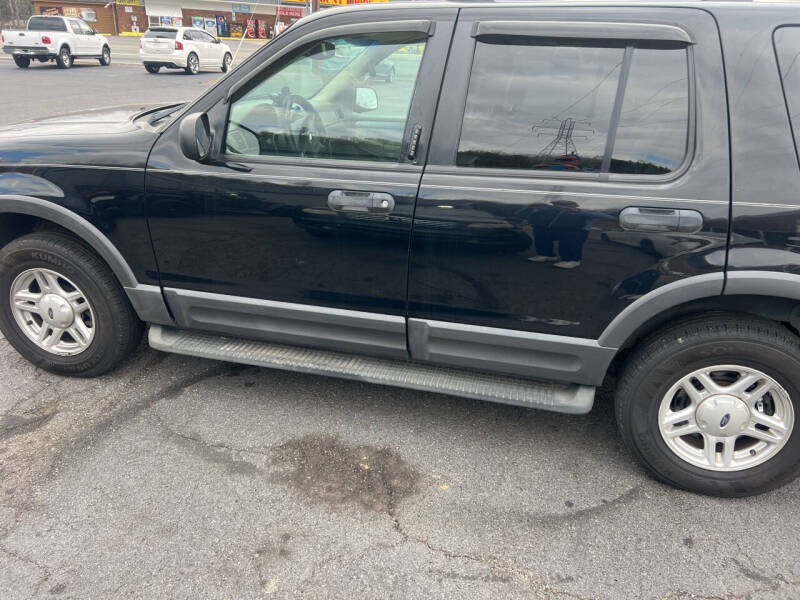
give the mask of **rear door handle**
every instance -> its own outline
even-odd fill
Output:
[[[395,200],[391,194],[380,192],[352,191],[346,190],[333,190],[328,196],[328,206],[333,210],[341,212],[356,212],[389,213],[395,208]]]
[[[703,217],[701,213],[695,210],[642,207],[627,207],[620,212],[619,221],[622,228],[627,230],[650,231],[656,232],[661,231],[682,232],[691,233],[699,231],[703,225]]]

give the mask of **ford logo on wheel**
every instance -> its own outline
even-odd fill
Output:
[[[730,419],[730,414],[726,413],[722,418],[720,422],[720,428],[724,428],[728,423]]]

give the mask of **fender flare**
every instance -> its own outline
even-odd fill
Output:
[[[107,237],[95,226],[87,220],[76,213],[60,205],[31,196],[15,195],[1,195],[0,200],[0,213],[17,213],[44,219],[55,223],[73,233],[94,249],[109,266],[123,287],[135,287],[137,283],[134,273],[119,251]]]
[[[787,272],[751,270],[729,271],[725,274],[719,272],[690,277],[662,286],[638,299],[624,310],[607,326],[598,339],[599,346],[620,348],[637,329],[666,310],[690,301],[719,296],[763,296],[796,300],[800,305],[800,275]]]
[[[0,195],[0,214],[7,213],[22,214],[51,221],[70,231],[87,244],[104,260],[119,281],[140,319],[146,322],[165,324],[173,323],[159,286],[149,285],[138,283],[134,273],[115,245],[94,225],[76,213],[60,205],[31,196],[17,195]]]
[[[725,274],[721,271],[690,277],[672,282],[658,288],[639,298],[619,313],[603,331],[598,339],[599,346],[620,349],[634,332],[649,321],[670,308],[695,300],[722,295],[725,285]]]

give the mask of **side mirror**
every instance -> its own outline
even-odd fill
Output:
[[[373,88],[365,87],[358,87],[355,91],[355,108],[356,112],[366,112],[374,110],[378,108],[378,97],[376,92]]]
[[[214,38],[214,42],[215,44],[219,44],[221,43],[220,39],[216,38]]]
[[[201,162],[207,159],[211,153],[213,137],[210,126],[207,113],[194,113],[184,118],[179,127],[179,141],[182,152],[189,159]]]

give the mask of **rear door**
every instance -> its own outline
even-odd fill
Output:
[[[596,384],[591,353],[603,353],[595,341],[607,325],[632,301],[667,283],[724,269],[729,205],[726,104],[719,40],[713,19],[703,11],[691,9],[567,7],[462,8],[459,18],[415,215],[409,286],[409,345],[413,358]]]
[[[407,358],[405,318],[409,245],[413,212],[427,147],[420,131],[429,132],[457,10],[421,8],[412,16],[402,9],[335,14],[292,29],[265,48],[260,56],[226,78],[219,94],[211,94],[192,110],[207,111],[221,148],[221,159],[211,164],[194,163],[180,153],[177,138],[178,122],[163,134],[154,147],[149,160],[146,192],[150,227],[165,295],[180,325],[302,345],[339,349],[402,358]],[[371,78],[372,65],[389,57],[399,72],[392,84]]]

